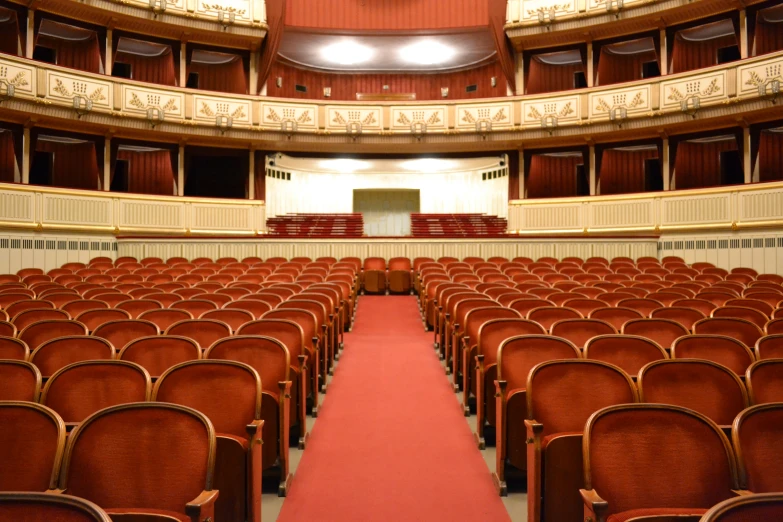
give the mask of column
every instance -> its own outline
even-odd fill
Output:
[[[24,184],[29,184],[29,178],[32,158],[31,143],[31,129],[28,127],[24,127],[23,131],[22,164],[22,177],[21,182]]]
[[[256,50],[252,50],[250,54],[249,73],[249,95],[257,95],[258,91],[258,67],[259,55],[260,51]]]
[[[103,168],[103,191],[110,191],[111,179],[111,137],[107,136],[105,139],[104,147]]]
[[[524,94],[524,85],[525,81],[524,72],[524,60],[523,51],[515,53],[515,57],[516,73],[515,71],[516,95],[520,96]]]
[[[593,196],[597,195],[597,184],[596,161],[595,146],[590,144],[589,149],[589,194]]]
[[[661,167],[663,182],[663,190],[668,191],[673,189],[671,181],[670,166],[670,151],[669,142],[668,138],[663,138],[662,143],[662,154]]]
[[[594,69],[593,46],[593,42],[587,42],[587,87],[594,87]]]
[[[26,38],[25,45],[25,57],[29,59],[33,58],[34,45],[35,39],[35,9],[29,9],[27,16]]]
[[[739,13],[739,28],[740,30],[739,45],[741,57],[743,59],[748,58],[749,54],[748,27],[747,13],[745,9],[741,9]]]
[[[177,184],[177,196],[184,196],[185,172],[185,149],[184,145],[180,145],[178,152],[178,161]]]
[[[753,182],[751,141],[751,135],[750,128],[748,127],[743,128],[743,160],[744,180],[745,184]]]
[[[665,28],[660,30],[660,69],[661,75],[668,75],[668,55],[667,36],[667,32]]]
[[[185,87],[187,82],[187,45],[185,41],[182,40],[180,50],[180,59],[179,82],[179,87]]]
[[[255,188],[254,183],[255,179],[255,151],[251,148],[249,152],[249,161],[248,184],[248,200],[255,200]]]
[[[109,76],[113,75],[112,74],[113,60],[113,30],[109,27],[106,34],[105,67],[105,74]]]

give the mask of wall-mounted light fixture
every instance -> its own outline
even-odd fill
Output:
[[[331,97],[331,87],[324,87],[323,92],[324,97]]]
[[[448,96],[449,92],[449,88],[448,87],[444,87],[442,88],[441,89],[441,94],[443,98],[449,97]]]
[[[281,88],[282,86],[283,81],[282,77],[276,77],[275,83],[277,88]]]

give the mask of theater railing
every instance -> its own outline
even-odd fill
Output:
[[[720,188],[627,195],[543,200],[517,200],[509,202],[509,232],[523,236],[621,234],[662,234],[674,232],[725,231],[765,228],[783,228],[783,182],[741,185]],[[93,233],[214,236],[253,236],[265,232],[265,207],[262,201],[155,196],[105,192],[72,190],[13,184],[0,184],[0,227],[38,231],[61,230]]]
[[[58,230],[79,232],[125,234],[201,235],[252,235],[263,232],[265,228],[265,210],[263,201],[134,195],[95,191],[82,191],[8,184],[0,184],[0,228],[10,228],[40,231],[54,231]]]
[[[217,137],[221,135],[263,140],[265,133],[292,135],[303,133],[324,136],[408,136],[439,135],[463,144],[468,134],[476,141],[498,132],[506,139],[521,139],[524,131],[538,131],[537,137],[556,136],[558,128],[586,134],[614,129],[626,123],[636,128],[689,121],[705,110],[707,115],[723,116],[743,109],[729,107],[744,102],[756,102],[752,109],[761,109],[760,100],[777,98],[783,78],[783,51],[706,69],[623,84],[542,95],[475,101],[439,103],[371,104],[344,102],[302,102],[264,97],[232,95],[160,86],[87,73],[14,57],[0,57],[0,107],[23,112],[42,112],[51,117],[70,120],[82,118],[86,123],[136,129],[165,127],[168,132]]]
[[[783,182],[740,185],[708,189],[688,190],[624,195],[511,201],[509,209],[509,230],[520,235],[541,234],[584,234],[657,233],[704,231],[737,230],[772,227],[783,228]]]

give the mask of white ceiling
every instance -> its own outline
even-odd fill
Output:
[[[280,58],[292,64],[310,68],[339,72],[436,72],[467,68],[492,60],[496,53],[494,41],[488,28],[464,32],[417,35],[387,34],[325,34],[293,30],[285,30],[278,53]]]

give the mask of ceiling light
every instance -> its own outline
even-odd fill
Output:
[[[334,171],[345,172],[353,172],[359,170],[364,170],[370,167],[369,162],[343,158],[338,159],[324,160],[319,162],[319,165],[323,168]]]
[[[342,65],[352,65],[366,62],[372,58],[374,54],[373,49],[351,40],[345,40],[322,48],[321,53],[325,60]]]
[[[401,166],[406,170],[427,173],[439,172],[448,170],[454,168],[454,162],[452,161],[432,158],[421,158],[423,159],[412,160],[403,162]]]
[[[405,61],[412,63],[423,65],[431,65],[440,64],[449,61],[455,56],[456,52],[453,48],[432,40],[424,40],[400,49],[400,57]]]

